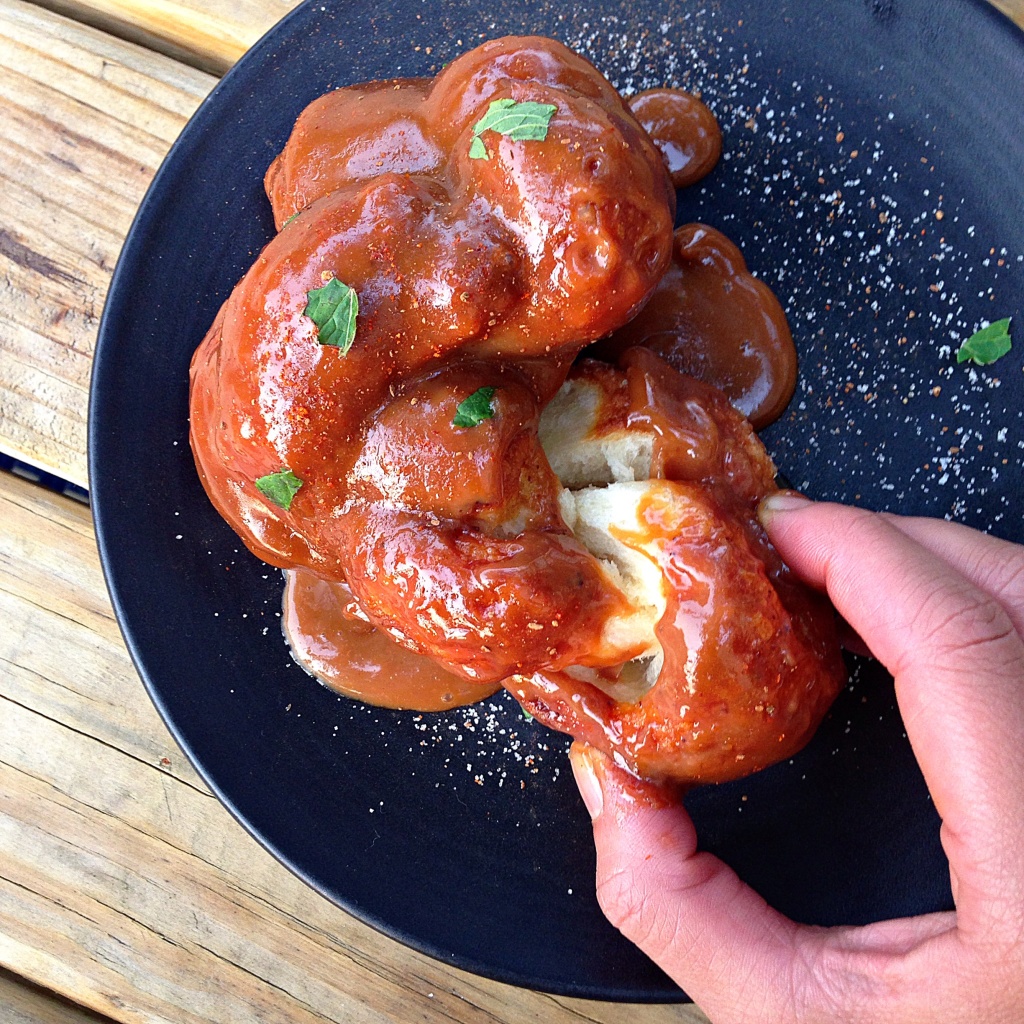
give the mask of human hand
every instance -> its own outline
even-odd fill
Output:
[[[1024,649],[1024,549],[945,521],[880,515],[783,494],[766,501],[761,516],[784,560],[809,584],[827,590],[836,608],[893,676],[906,731],[942,820],[940,837],[949,862],[956,911],[852,927],[822,928],[798,925],[773,909],[716,857],[698,850],[694,826],[683,807],[615,766],[603,753],[577,743],[570,752],[576,778],[595,827],[598,902],[609,919],[683,987],[716,1024],[960,1024],[1017,1024],[1024,1019]]]

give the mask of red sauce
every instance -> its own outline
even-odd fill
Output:
[[[537,440],[537,419],[585,346],[599,340],[612,361],[639,342],[620,362],[628,381],[627,424],[657,431],[654,472],[695,490],[718,534],[682,553],[665,532],[663,570],[684,580],[686,558],[706,559],[708,579],[725,572],[732,595],[731,546],[751,548],[772,567],[764,538],[751,540],[752,505],[772,485],[770,461],[752,456],[753,434],[721,395],[684,380],[655,356],[717,384],[759,423],[779,413],[792,390],[795,361],[785,319],[769,290],[750,276],[736,247],[699,224],[672,234],[676,185],[691,184],[715,165],[722,143],[714,118],[698,99],[674,90],[654,90],[626,103],[590,64],[553,40],[506,38],[484,44],[448,65],[435,79],[404,79],[339,89],[308,106],[265,179],[278,231],[224,305],[192,362],[191,441],[202,482],[216,507],[258,557],[289,570],[284,625],[296,658],[341,693],[386,706],[433,710],[481,699],[512,678],[559,689],[570,666],[609,670],[636,653],[615,648],[603,626],[627,601],[561,520],[557,481]],[[305,312],[311,293],[336,277],[355,290],[359,303],[355,339],[347,351],[319,343],[317,327]],[[521,139],[475,128],[496,100],[553,106],[544,139]],[[287,509],[260,493],[255,481],[285,468],[302,482]],[[663,772],[653,739],[614,750],[637,770]],[[471,427],[454,426],[459,405],[482,388],[493,389],[486,417]],[[682,627],[679,603],[658,629],[667,644]],[[581,709],[601,698],[578,690]],[[605,708],[607,723],[624,720],[619,709]],[[549,700],[545,720],[560,728]],[[730,671],[721,658],[710,674]]]
[[[621,702],[593,684],[563,672],[542,671],[506,684],[537,719],[602,749],[643,778],[691,783],[721,782],[748,774],[791,755],[805,744],[846,680],[829,603],[797,582],[770,543],[756,515],[760,500],[775,490],[773,465],[749,425],[717,389],[673,371],[646,349],[628,350],[622,361],[627,387],[615,386],[623,374],[585,360],[572,372],[602,385],[606,392],[595,430],[599,436],[632,427],[656,433],[652,477],[659,478],[642,501],[635,531],[614,530],[621,542],[653,554],[669,585],[667,609],[654,629],[666,657],[654,687],[635,702]]]
[[[608,358],[637,344],[652,350],[677,370],[719,387],[758,430],[776,420],[786,407],[795,389],[797,370],[796,351],[783,309],[767,285],[750,274],[739,248],[717,230],[702,224],[689,224],[675,231],[672,262],[650,301],[641,313],[600,345],[597,351]]]
[[[633,114],[649,134],[663,156],[675,188],[684,188],[697,182],[712,170],[717,163],[722,151],[721,131],[715,116],[699,98],[683,90],[662,88],[645,91],[630,98],[628,102]]]
[[[511,38],[484,45],[453,62],[426,89],[419,82],[340,90],[301,115],[295,137],[267,175],[279,231],[232,294],[192,361],[191,438],[201,476],[215,505],[257,555],[277,566],[307,565],[326,578],[346,576],[334,538],[337,515],[348,499],[348,477],[376,415],[401,393],[431,377],[459,373],[467,360],[483,368],[491,385],[513,374],[541,405],[555,392],[579,348],[619,327],[646,301],[669,262],[674,195],[657,152],[616,92],[586,61],[551,40]],[[545,142],[520,142],[489,132],[490,159],[470,159],[473,127],[496,98],[553,103],[556,107]],[[315,324],[304,314],[309,293],[337,275],[360,295],[356,339],[348,354],[318,344]],[[305,483],[287,513],[266,503],[253,481],[286,465]],[[351,157],[326,174],[324,152],[310,141],[328,113],[339,122],[330,138]],[[380,127],[398,121],[418,140],[402,154],[385,146]],[[387,161],[387,171],[370,178],[345,176],[355,152],[360,173],[376,160]],[[445,154],[445,162],[424,170],[426,142]]]
[[[446,157],[433,138],[424,113],[424,101],[433,81],[429,79],[402,79],[351,86],[330,92],[313,101],[302,113],[282,153],[271,164],[265,178],[265,188],[274,210],[278,230],[291,216],[336,189],[385,174],[435,174]]]
[[[345,584],[327,582],[304,570],[286,571],[283,620],[285,634],[298,663],[328,686],[349,697],[378,706],[425,711],[436,711],[476,702],[491,695],[499,687],[473,683],[444,670],[433,659],[407,651],[367,621]]]

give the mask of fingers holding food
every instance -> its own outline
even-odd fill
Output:
[[[661,570],[662,612],[654,629],[657,653],[640,664],[620,666],[615,672],[546,672],[512,680],[510,687],[534,717],[604,750],[639,776],[685,784],[723,781],[745,775],[792,755],[807,742],[846,679],[835,646],[831,614],[826,604],[778,585],[776,577],[784,571],[777,557],[766,562],[764,546],[739,519],[725,515],[701,488],[671,481],[614,484],[600,492],[580,492],[575,499],[581,533],[602,531]]]
[[[568,489],[562,496],[563,516],[578,540],[609,565],[635,606],[647,609],[648,643],[639,658],[597,670],[582,666],[517,675],[507,685],[536,718],[608,752],[638,775],[681,783],[720,781],[744,775],[791,755],[806,743],[845,681],[830,606],[791,577],[756,518],[758,502],[774,489],[774,467],[745,420],[713,389],[675,373],[647,352],[626,354],[624,371],[589,363],[580,364],[542,419],[541,436]]]

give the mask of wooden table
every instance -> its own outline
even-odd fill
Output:
[[[695,1008],[621,1006],[553,997],[481,980],[413,953],[349,917],[300,883],[242,831],[198,779],[159,720],[130,663],[105,594],[87,506],[8,473],[0,473],[0,1022],[314,1022],[630,1022],[705,1021]],[[188,117],[222,74],[296,0],[0,0],[0,451],[86,486],[86,417],[91,360],[98,322],[114,262],[145,187]],[[1024,25],[1024,0],[995,0],[998,6]]]

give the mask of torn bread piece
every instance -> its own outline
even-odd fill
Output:
[[[846,679],[829,603],[792,577],[756,518],[759,501],[776,490],[774,465],[750,426],[718,390],[676,372],[643,349],[624,353],[618,368],[585,360],[573,367],[568,381],[544,411],[538,437],[562,486],[558,507],[574,538],[598,560],[610,585],[629,598],[631,613],[609,616],[603,626],[610,650],[614,639],[628,639],[637,652],[612,668],[574,666],[519,674],[504,683],[538,721],[600,748],[638,776],[682,785],[735,779],[792,755],[807,742]]]
[[[624,594],[634,610],[630,615],[613,615],[606,622],[602,639],[607,649],[639,652],[616,666],[600,669],[573,665],[565,670],[575,678],[591,683],[618,700],[636,701],[657,682],[665,657],[654,630],[665,613],[668,601],[667,582],[655,556],[636,543],[645,528],[641,513],[645,497],[651,492],[650,477],[655,433],[615,422],[615,408],[624,398],[625,376],[609,368],[593,366],[587,375],[570,378],[546,407],[540,419],[539,434],[542,447],[563,487],[558,499],[562,517],[576,539],[598,559],[611,584]]]

